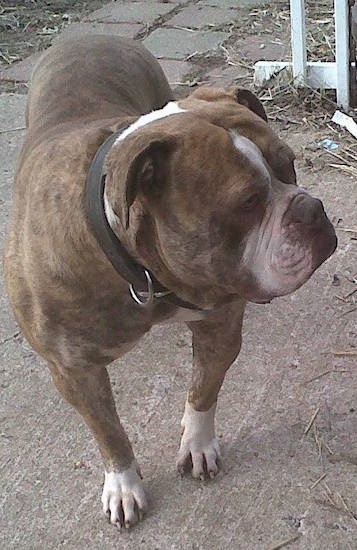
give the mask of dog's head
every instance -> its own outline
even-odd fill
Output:
[[[296,184],[296,175],[294,167],[295,155],[289,146],[278,138],[276,134],[269,128],[267,116],[263,106],[257,97],[249,90],[235,87],[227,88],[217,88],[202,86],[179,104],[183,108],[193,112],[211,122],[228,130],[234,130],[257,145],[269,165],[282,182]]]
[[[135,250],[142,262],[152,269],[161,282],[188,299],[207,305],[207,296],[239,295],[251,301],[264,302],[293,291],[302,285],[320,264],[334,252],[337,242],[334,230],[320,201],[296,186],[293,152],[269,127],[263,106],[250,91],[238,89],[201,88],[179,104],[184,112],[153,122],[130,135],[112,149],[107,161],[107,197],[122,226],[115,228],[121,236],[125,230],[135,235]]]

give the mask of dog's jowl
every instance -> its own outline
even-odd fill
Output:
[[[183,429],[177,464],[180,471],[191,469],[194,478],[214,477],[219,470],[221,455],[214,428],[217,396],[226,372],[240,351],[243,313],[247,301],[264,303],[298,289],[336,249],[336,235],[320,201],[296,186],[293,152],[269,127],[263,106],[251,92],[237,88],[224,89],[201,87],[183,101],[175,102],[167,81],[157,61],[141,45],[114,36],[92,36],[57,43],[44,54],[34,70],[27,107],[27,134],[17,169],[11,223],[6,249],[5,262],[8,293],[19,325],[33,348],[47,361],[54,383],[65,399],[77,409],[95,437],[104,462],[105,476],[102,504],[112,523],[130,526],[140,519],[147,507],[139,466],[117,414],[106,367],[133,347],[155,323],[181,318],[191,328],[193,339],[193,374],[182,421]]]

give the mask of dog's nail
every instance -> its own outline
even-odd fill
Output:
[[[199,475],[199,479],[202,481],[206,480],[205,479],[205,477],[204,473],[202,473]]]
[[[116,527],[120,530],[121,528],[120,520],[118,519],[114,521],[110,521],[111,524]]]
[[[213,479],[215,478],[216,474],[216,472],[211,470],[209,473],[210,478]]]

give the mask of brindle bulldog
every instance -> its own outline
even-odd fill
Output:
[[[117,415],[106,366],[132,348],[154,323],[181,318],[190,327],[193,337],[193,373],[182,422],[183,430],[177,465],[180,472],[190,467],[194,478],[214,477],[219,470],[220,452],[214,429],[215,402],[226,372],[240,351],[243,314],[246,301],[264,303],[297,290],[336,249],[336,235],[320,201],[296,186],[293,152],[269,127],[263,106],[251,92],[237,88],[222,89],[201,87],[186,99],[175,103],[169,85],[157,61],[139,44],[112,36],[92,36],[57,43],[44,54],[33,74],[26,115],[27,133],[16,174],[13,210],[5,258],[7,288],[18,323],[33,348],[47,360],[56,387],[84,418],[99,446],[106,470],[102,502],[111,522],[128,527],[140,519],[147,506],[139,469],[130,443]]]

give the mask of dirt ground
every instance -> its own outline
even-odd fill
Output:
[[[44,49],[50,45],[53,39],[64,27],[73,22],[81,20],[80,18],[105,4],[105,0],[35,0],[27,0],[23,1],[15,0],[8,0],[0,3],[0,34],[1,38],[0,51],[0,65],[8,65],[20,60],[37,51]]]

